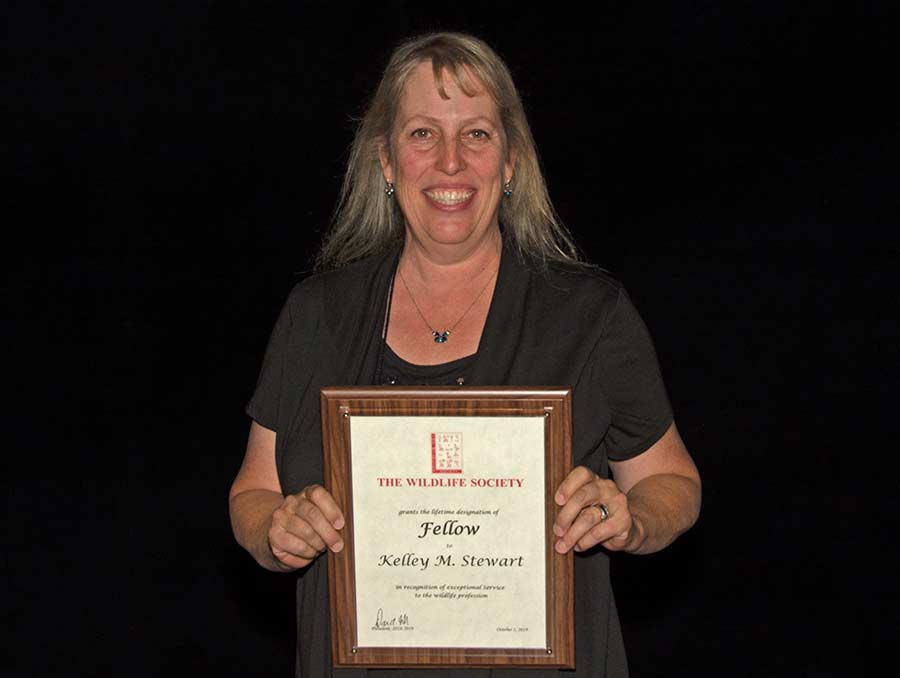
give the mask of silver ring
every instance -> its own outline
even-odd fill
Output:
[[[601,503],[596,506],[600,512],[600,523],[605,521],[610,517],[609,508],[605,504]]]

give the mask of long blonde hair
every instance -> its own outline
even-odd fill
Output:
[[[446,70],[465,94],[472,96],[478,91],[467,75],[472,74],[495,102],[506,137],[506,153],[516,153],[511,196],[501,200],[499,219],[505,234],[521,255],[528,254],[545,263],[551,261],[578,263],[580,259],[576,246],[551,204],[535,146],[520,98],[505,63],[486,43],[472,36],[456,33],[434,33],[415,38],[399,45],[394,51],[368,108],[359,123],[350,153],[339,200],[331,227],[325,237],[317,259],[317,268],[333,268],[382,251],[403,239],[405,221],[396,201],[384,193],[385,183],[379,159],[379,149],[391,149],[391,135],[402,92],[409,74],[421,63],[431,61],[438,90],[445,99],[442,77]]]

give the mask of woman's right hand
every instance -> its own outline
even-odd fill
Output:
[[[281,505],[273,512],[268,534],[268,544],[272,554],[283,569],[292,570],[306,567],[327,549],[337,553],[345,546],[339,531],[344,527],[344,518],[331,493],[321,486],[315,484],[306,487],[299,493],[286,496]]]

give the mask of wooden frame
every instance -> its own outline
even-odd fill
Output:
[[[328,553],[332,654],[334,667],[497,667],[501,666],[574,668],[574,593],[572,552],[562,556],[554,551],[553,521],[558,509],[554,501],[555,490],[571,469],[571,390],[562,388],[480,387],[473,388],[441,387],[414,388],[413,387],[326,387],[320,391],[326,488],[331,492],[345,516],[345,526],[342,531],[345,547],[340,553]],[[351,418],[364,416],[377,417],[520,417],[544,417],[544,496],[546,600],[546,642],[538,648],[458,647],[364,647],[358,643],[352,474]]]

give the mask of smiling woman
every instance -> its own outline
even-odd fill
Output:
[[[398,273],[403,286],[395,288],[387,342],[394,353],[413,363],[430,365],[474,355],[486,317],[502,249],[498,216],[504,184],[511,183],[515,156],[508,148],[494,101],[471,73],[464,69],[458,79],[429,61],[420,63],[408,76],[390,135],[379,147],[379,158],[385,181],[405,219],[405,240]],[[430,344],[421,341],[423,327],[435,340]],[[444,346],[453,333],[452,345]]]
[[[397,201],[406,220],[408,248],[415,239],[415,246],[434,253],[441,261],[451,261],[479,248],[499,230],[498,215],[503,185],[512,181],[514,160],[508,151],[494,101],[468,72],[465,91],[444,69],[435,75],[432,62],[423,62],[417,66],[408,79],[400,104],[396,123],[389,143],[381,147],[380,158],[386,182],[395,184]]]
[[[572,386],[573,393],[572,471],[554,492],[558,511],[546,542],[560,554],[575,552],[576,671],[568,676],[627,676],[624,647],[610,587],[608,551],[647,553],[663,548],[696,521],[700,502],[700,477],[676,429],[649,335],[619,281],[579,261],[572,241],[554,215],[520,100],[504,63],[485,43],[466,35],[436,33],[402,44],[394,53],[355,138],[334,225],[322,246],[318,272],[294,288],[273,332],[256,390],[246,410],[253,420],[245,459],[229,495],[235,537],[263,567],[276,571],[303,571],[298,580],[298,676],[331,676],[327,571],[321,553],[343,549],[344,517],[323,482],[319,390],[326,385],[380,384]],[[479,551],[462,565],[514,567],[522,561]],[[422,522],[421,533],[452,539],[470,526]],[[396,675],[438,677],[440,672],[402,669]],[[432,555],[408,552],[407,556],[427,568]],[[484,672],[462,669],[453,676],[483,676]],[[555,675],[556,670],[534,670],[532,677]],[[460,477],[460,487],[484,480]]]
[[[484,143],[502,148],[502,159],[515,169],[502,177],[510,182],[505,200],[499,203],[499,220],[509,243],[520,252],[549,261],[578,261],[577,249],[555,214],[547,192],[531,131],[518,93],[506,65],[487,44],[471,36],[443,33],[416,38],[397,47],[385,69],[383,77],[358,128],[350,154],[335,221],[320,251],[319,268],[333,268],[384,250],[404,239],[407,217],[397,201],[392,200],[389,186],[386,194],[381,192],[386,176],[383,167],[398,149],[400,125],[406,133],[419,137],[424,143],[447,130],[434,127],[449,107],[465,106],[476,98],[486,123],[472,126],[463,142]],[[417,106],[436,105],[439,120],[423,120],[425,124],[408,127],[399,109],[413,100]],[[417,97],[411,97],[409,87],[417,87]]]

